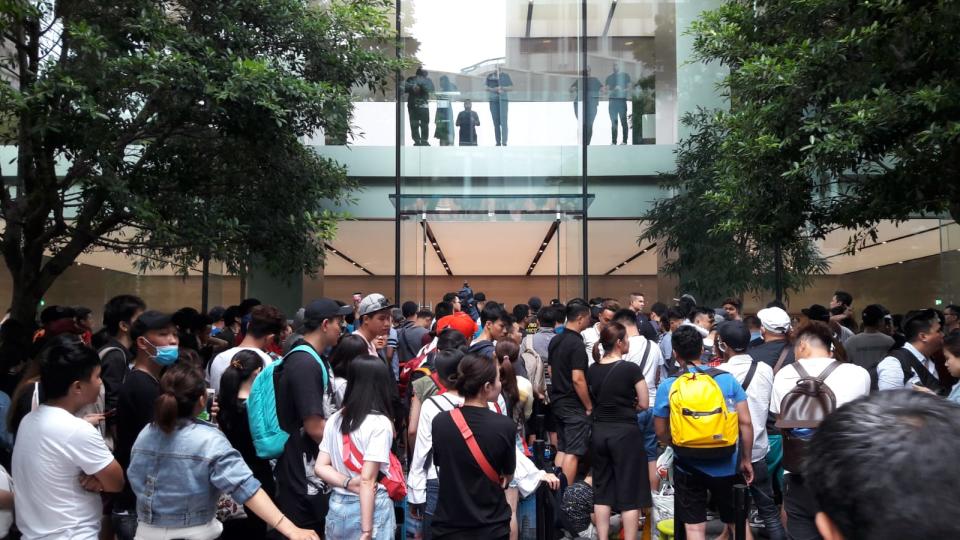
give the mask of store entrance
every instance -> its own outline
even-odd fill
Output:
[[[487,196],[410,195],[401,197],[401,233],[399,255],[401,271],[401,298],[415,300],[423,306],[432,307],[445,293],[457,291],[467,284],[476,292],[483,292],[487,298],[508,304],[524,303],[533,295],[545,301],[575,297],[582,294],[583,243],[582,238],[582,197],[574,195],[545,197],[536,195]]]

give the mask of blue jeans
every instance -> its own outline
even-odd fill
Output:
[[[533,493],[527,497],[518,499],[517,515],[519,540],[536,540],[536,493]]]
[[[439,488],[439,479],[428,480],[426,486],[426,498],[424,507],[422,527],[423,540],[432,540],[432,519],[438,504]]]
[[[119,513],[115,511],[111,514],[111,519],[116,536],[118,540],[134,540],[138,526],[138,520],[136,512],[131,510],[126,513]]]
[[[658,447],[656,434],[654,426],[653,413],[652,407],[637,413],[637,421],[643,435],[644,446],[648,462],[656,462],[658,455]]]
[[[330,540],[354,540],[358,537],[361,530],[361,513],[359,496],[352,494],[346,496],[335,492],[330,495],[329,508],[325,525],[325,539]],[[395,535],[396,521],[394,510],[394,505],[385,491],[378,489],[375,501],[372,539],[377,540],[393,540]]]

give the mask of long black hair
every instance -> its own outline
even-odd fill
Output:
[[[252,350],[241,350],[234,355],[228,367],[222,375],[220,382],[220,392],[218,398],[219,407],[218,422],[222,429],[227,432],[234,428],[238,421],[242,421],[247,415],[241,408],[238,396],[240,388],[257,370],[263,367],[263,361],[259,354]]]
[[[352,359],[349,364],[347,372],[347,388],[345,393],[342,413],[341,434],[348,434],[359,429],[366,417],[372,413],[384,414],[393,420],[393,408],[390,402],[390,387],[396,385],[389,368],[379,357],[365,354]]]
[[[330,359],[331,366],[336,376],[345,378],[349,369],[349,364],[358,356],[368,354],[368,347],[365,340],[360,336],[352,334],[342,338],[339,343],[332,352]]]

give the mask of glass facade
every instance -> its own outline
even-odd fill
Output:
[[[534,295],[567,299],[577,296],[620,297],[637,290],[666,302],[675,296],[675,280],[657,274],[662,263],[655,244],[638,244],[643,215],[655,199],[670,195],[657,187],[660,175],[673,171],[676,142],[685,135],[678,119],[699,107],[723,107],[725,102],[716,89],[726,71],[720,66],[691,62],[692,38],[687,28],[704,11],[720,5],[713,0],[396,0],[401,55],[410,65],[382,95],[357,88],[352,132],[348,135],[319,134],[310,141],[319,153],[340,161],[362,187],[355,204],[343,208],[353,219],[342,222],[324,271],[322,292],[336,298],[374,289],[428,305],[467,282],[511,305]],[[949,220],[917,219],[898,224],[882,224],[877,242],[852,255],[846,252],[849,231],[839,231],[819,244],[832,270],[790,301],[800,304],[826,303],[834,289],[851,290],[863,303],[882,302],[892,309],[923,296],[928,303],[957,301],[960,243],[956,224]],[[905,271],[932,276],[924,287],[906,294],[894,289]]]

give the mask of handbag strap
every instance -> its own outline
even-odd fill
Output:
[[[360,474],[362,470],[363,457],[357,448],[352,443],[349,434],[343,434],[342,438],[343,448],[343,461],[345,466],[350,470],[358,474]],[[353,460],[359,462],[362,466],[358,466]]]
[[[753,360],[749,369],[741,386],[745,392],[749,386],[756,372],[758,366],[758,361]]]
[[[500,477],[483,454],[477,442],[474,434],[467,424],[460,408],[457,408],[450,411],[451,417],[459,430],[468,448],[474,459],[486,476],[493,482],[499,486],[501,482]]]

